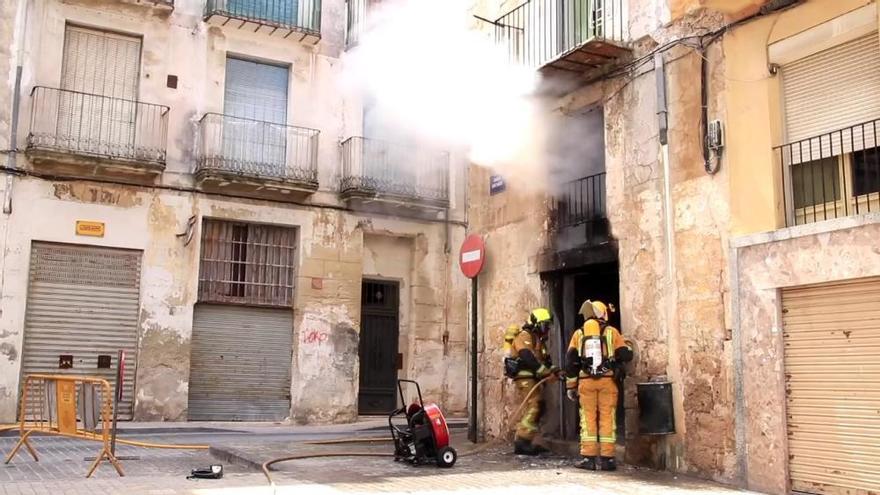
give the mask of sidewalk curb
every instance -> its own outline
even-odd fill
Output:
[[[240,466],[257,471],[262,471],[262,464],[252,459],[246,454],[231,447],[223,446],[210,446],[209,451],[208,449],[209,454],[221,461],[224,462]]]

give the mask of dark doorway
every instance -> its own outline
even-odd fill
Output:
[[[399,286],[397,282],[389,281],[363,280],[362,287],[361,327],[359,351],[360,363],[359,396],[359,414],[386,414],[396,408],[396,385],[398,366],[399,314]]]
[[[620,326],[619,299],[619,267],[617,262],[589,265],[575,272],[559,274],[553,286],[554,309],[559,316],[561,335],[560,342],[563,347],[563,354],[575,330],[581,327],[584,322],[583,317],[577,314],[581,304],[587,299],[613,304],[618,311],[610,315],[610,323],[623,332]],[[578,440],[579,414],[577,405],[569,401],[562,401],[561,408],[560,437],[569,440]],[[620,444],[624,443],[625,425],[625,415],[622,389],[619,395],[617,414],[617,439]]]

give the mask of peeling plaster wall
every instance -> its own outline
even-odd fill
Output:
[[[744,383],[744,401],[748,406],[745,417],[747,482],[750,489],[780,495],[788,492],[788,470],[787,433],[785,423],[785,388],[780,289],[829,282],[834,282],[880,275],[880,215],[876,213],[808,225],[734,239],[732,243],[737,256],[736,262],[739,287],[737,311],[739,319],[738,331],[742,336],[742,356]]]
[[[6,239],[1,267],[4,284],[0,307],[0,422],[13,420],[19,379],[30,244],[33,240],[92,244],[143,250],[135,415],[136,420],[186,420],[193,308],[197,298],[200,222],[205,217],[292,226],[298,229],[298,260],[294,309],[291,420],[299,422],[338,422],[356,418],[360,287],[364,266],[363,233],[410,239],[413,245],[411,297],[407,343],[410,352],[406,373],[422,381],[426,393],[452,413],[465,410],[465,354],[466,313],[448,308],[466,306],[466,286],[453,270],[456,261],[446,247],[460,245],[463,238],[461,226],[350,212],[335,192],[341,171],[340,140],[361,133],[361,101],[339,85],[345,24],[344,0],[322,2],[322,40],[315,46],[230,27],[221,28],[203,23],[205,0],[175,0],[173,10],[134,0],[36,0],[27,2],[29,18],[25,41],[21,112],[17,146],[25,147],[31,110],[29,95],[35,85],[60,86],[65,22],[136,35],[142,38],[138,100],[171,106],[168,123],[167,168],[157,184],[173,188],[192,189],[197,146],[198,120],[207,112],[222,112],[226,56],[231,55],[290,65],[288,123],[321,130],[318,153],[320,190],[302,205],[204,195],[192,192],[117,185],[84,180],[52,182],[31,178],[16,179],[12,215],[0,217],[0,239]],[[7,138],[13,68],[9,58],[16,2],[1,2],[0,17],[0,144]],[[452,166],[450,219],[460,222],[464,216],[464,172]],[[104,238],[84,238],[73,235],[74,221],[85,219],[105,222],[107,231]],[[187,220],[194,216],[198,221],[192,243],[183,246]],[[166,88],[167,75],[178,76],[178,88]],[[26,155],[19,155],[19,167],[31,169]]]
[[[451,413],[464,412],[466,401],[464,389],[466,314],[445,311],[449,305],[465,306],[465,285],[456,280],[445,250],[446,225],[389,218],[363,218],[343,212],[245,200],[233,201],[136,187],[103,185],[82,181],[52,183],[37,179],[18,180],[13,213],[6,222],[0,222],[0,235],[7,237],[4,278],[6,287],[0,308],[0,390],[10,398],[2,403],[0,422],[14,420],[15,392],[18,386],[31,241],[80,243],[142,250],[141,306],[136,377],[135,420],[186,420],[193,308],[197,300],[200,230],[198,226],[191,244],[184,246],[186,223],[191,216],[285,225],[298,228],[299,256],[294,310],[291,420],[302,423],[342,422],[357,419],[358,345],[361,279],[365,266],[378,269],[400,260],[384,255],[377,265],[374,251],[364,265],[364,231],[374,238],[406,239],[412,250],[410,326],[404,329],[408,347],[406,376],[420,380],[427,396],[439,402]],[[106,237],[85,240],[72,234],[77,219],[99,220],[106,224]],[[461,229],[450,227],[450,246],[462,242]]]

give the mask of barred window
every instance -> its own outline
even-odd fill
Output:
[[[296,232],[294,228],[205,219],[203,223],[199,285],[199,302],[233,303],[264,306],[291,307],[293,300]]]

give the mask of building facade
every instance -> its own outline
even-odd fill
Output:
[[[770,493],[869,493],[878,485],[873,462],[878,429],[876,383],[880,377],[869,359],[880,341],[877,232],[880,187],[876,135],[880,45],[876,2],[785,1],[558,2],[534,0],[523,2],[475,2],[474,13],[491,22],[478,23],[514,60],[534,67],[546,77],[540,103],[553,126],[544,145],[544,162],[535,164],[549,184],[539,192],[517,176],[506,177],[506,191],[491,188],[496,173],[475,166],[469,178],[469,229],[487,237],[487,269],[480,281],[482,346],[482,415],[489,435],[502,435],[515,401],[499,365],[505,326],[523,319],[531,307],[545,305],[554,311],[559,326],[552,339],[557,361],[579,321],[575,311],[586,297],[611,302],[619,309],[615,322],[636,348],[618,411],[618,442],[626,461],[727,481]],[[671,382],[675,433],[663,435],[640,434],[637,383]],[[549,412],[542,431],[546,437],[574,441],[577,433],[576,409],[552,386],[544,392]],[[582,143],[572,159],[571,142]]]
[[[347,40],[357,35],[349,21],[354,6],[343,0],[245,1],[230,0],[118,1],[40,0],[4,3],[0,38],[0,135],[4,157],[0,339],[0,421],[15,421],[21,376],[37,372],[114,376],[119,348],[126,351],[121,418],[139,420],[222,420],[339,422],[395,408],[395,378],[418,378],[425,392],[454,413],[465,410],[464,376],[466,316],[446,309],[465,305],[465,285],[449,249],[463,240],[464,173],[453,153],[410,144],[379,142],[364,136],[362,96],[338,83],[344,68]]]

